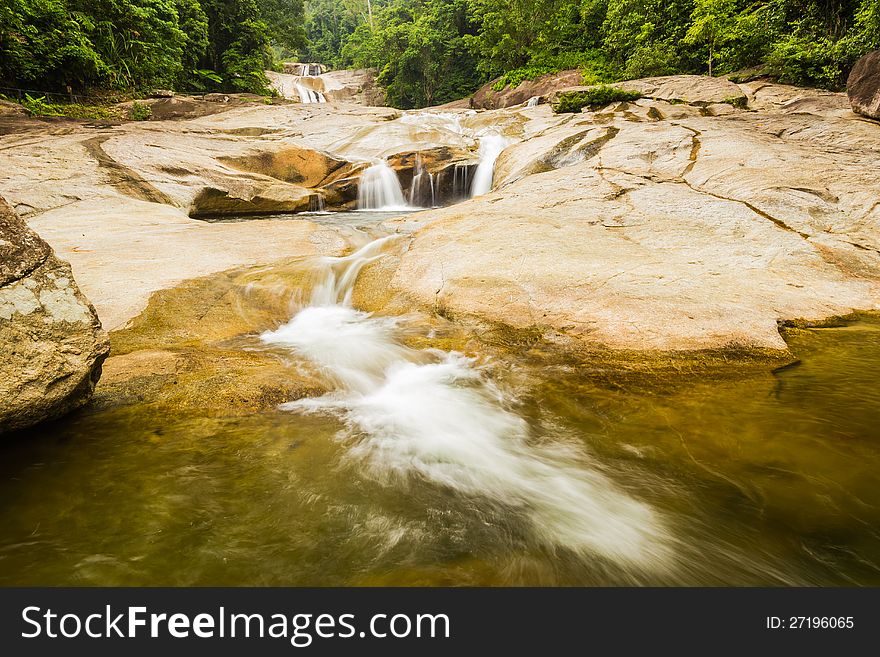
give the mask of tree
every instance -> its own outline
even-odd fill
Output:
[[[693,45],[706,45],[708,49],[708,76],[713,76],[713,65],[718,48],[732,38],[735,21],[736,0],[695,0],[695,5],[691,18],[692,22],[685,35],[684,42]]]
[[[269,35],[272,42],[294,53],[306,43],[306,32],[304,24],[304,7],[303,0],[258,0],[260,16],[267,26]]]

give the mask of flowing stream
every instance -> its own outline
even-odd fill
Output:
[[[442,318],[420,315],[382,316],[358,310],[356,287],[406,244],[388,235],[378,211],[316,217],[330,225],[348,222],[353,254],[213,277],[170,291],[154,300],[143,323],[114,335],[114,348],[127,366],[144,370],[129,388],[114,388],[114,367],[108,367],[92,407],[7,440],[0,466],[0,584],[7,585],[742,585],[880,585],[880,393],[875,382],[880,360],[880,319],[870,316],[837,328],[796,331],[786,336],[800,364],[771,373],[681,376],[670,382],[618,380],[600,367],[479,343],[476,349]],[[235,338],[218,339],[228,322],[245,322]],[[267,299],[287,299],[277,314],[266,315]],[[243,401],[267,395],[269,402],[253,412]],[[220,299],[207,314],[197,299]],[[200,404],[198,394],[231,402]]]
[[[316,288],[309,303],[287,324],[262,336],[265,342],[291,349],[316,364],[336,389],[323,397],[295,401],[282,407],[294,413],[332,413],[346,424],[345,440],[349,445],[349,457],[358,460],[366,473],[388,486],[414,479],[472,499],[474,505],[486,504],[504,514],[520,514],[528,519],[531,533],[541,544],[648,570],[663,570],[668,566],[671,539],[660,517],[650,507],[623,493],[574,446],[551,440],[537,445],[526,421],[511,410],[512,402],[485,378],[473,360],[460,353],[412,349],[399,341],[396,319],[362,313],[351,306],[352,289],[362,268],[381,256],[383,248],[395,237],[386,237],[371,242],[350,256],[322,260],[323,280]]]

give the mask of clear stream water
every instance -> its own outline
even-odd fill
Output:
[[[394,245],[394,237],[382,237],[345,258],[323,258],[312,263],[319,283],[287,322],[241,341],[291,358],[291,377],[303,363],[321,374],[330,391],[322,396],[292,401],[273,411],[241,417],[205,417],[194,411],[168,416],[137,403],[108,410],[87,409],[0,446],[0,585],[517,585],[716,584],[823,585],[880,584],[880,319],[868,317],[840,327],[797,332],[788,337],[800,363],[772,373],[730,377],[685,376],[664,385],[610,384],[587,368],[520,357],[490,358],[411,346],[413,334],[431,331],[415,317],[377,317],[351,307],[351,290],[360,270]]]

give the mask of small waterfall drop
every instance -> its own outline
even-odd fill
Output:
[[[492,188],[496,161],[502,152],[511,142],[499,133],[491,132],[480,137],[479,155],[480,157],[479,164],[475,173],[471,189],[471,196],[479,196],[490,192]]]
[[[456,202],[470,197],[470,182],[469,177],[470,165],[462,163],[455,164],[453,176],[453,200]]]
[[[421,154],[417,154],[414,169],[414,173],[409,192],[409,202],[413,207],[426,208],[431,208],[436,207],[436,196],[434,175],[428,172],[422,160]]]
[[[541,100],[540,96],[534,96],[527,101],[526,106],[527,108],[531,108],[536,107],[540,104],[540,100]]]
[[[358,188],[358,210],[391,210],[404,209],[409,207],[404,196],[402,188],[396,174],[384,160],[367,168],[361,175]]]
[[[399,320],[358,311],[350,303],[359,272],[394,246],[396,235],[373,241],[347,257],[319,259],[317,281],[310,304],[299,311],[288,324],[260,336],[265,343],[288,349],[313,363],[335,391],[321,397],[297,400],[280,407],[291,412],[328,414],[338,417],[344,425],[339,437],[346,447],[346,458],[357,464],[360,474],[404,496],[410,486],[433,486],[457,496],[489,518],[491,525],[525,534],[533,545],[570,550],[584,558],[608,560],[630,571],[663,571],[671,569],[673,539],[652,508],[622,492],[580,448],[546,435],[534,436],[535,429],[512,410],[514,402],[492,383],[473,359],[459,353],[409,347],[403,341]]]
[[[320,103],[326,103],[326,98],[323,93],[309,88],[298,82],[294,84],[300,98],[300,102],[305,104]]]
[[[309,212],[314,213],[326,213],[326,204],[323,195],[319,194],[315,194],[310,197],[309,202]]]

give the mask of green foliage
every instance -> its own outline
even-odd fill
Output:
[[[721,101],[722,103],[727,104],[740,109],[747,109],[748,105],[748,101],[746,97],[742,96],[732,97],[726,98]]]
[[[370,26],[368,14],[364,16],[366,21],[358,26],[346,41],[341,54],[343,60],[355,66],[379,68],[378,82],[385,87],[387,101],[395,107],[410,108],[443,103],[463,97],[475,89],[482,82],[476,72],[476,59],[468,47],[468,38],[477,32],[469,13],[469,0],[394,0],[379,9],[374,6],[373,27]]]
[[[376,67],[390,103],[405,108],[441,103],[468,95],[490,79],[501,78],[493,87],[499,90],[555,71],[581,69],[585,84],[600,84],[631,78],[680,73],[726,74],[758,66],[785,82],[841,89],[855,59],[880,45],[880,0],[505,0],[170,0],[0,0],[0,86],[52,91],[109,89],[136,91],[154,87],[268,94],[264,70],[278,67],[278,58],[297,58],[337,67]]]
[[[91,89],[144,90],[154,87],[173,87],[268,93],[264,70],[273,66],[270,41],[295,49],[305,41],[302,0],[0,0],[0,86],[64,91],[69,87],[79,92]]]
[[[75,103],[53,103],[48,101],[45,96],[32,96],[26,93],[21,103],[29,115],[39,117],[63,117],[81,119],[104,120],[119,117],[115,109],[104,106]]]
[[[518,68],[504,74],[493,86],[493,90],[499,92],[503,90],[507,87],[516,88],[525,80],[533,80],[546,74],[558,72],[556,71],[560,70],[549,66],[541,66],[529,65],[529,66]]]
[[[708,75],[713,75],[713,67],[718,49],[733,38],[735,20],[736,0],[695,0],[695,5],[691,17],[691,23],[684,37],[683,43],[693,45],[703,45],[708,52],[707,60],[708,68]]]
[[[563,113],[579,113],[585,107],[593,109],[605,106],[614,102],[625,102],[637,100],[643,96],[638,92],[630,91],[607,85],[601,85],[588,90],[560,94],[558,101],[553,106],[553,111],[558,114]]]
[[[129,118],[134,121],[144,121],[152,118],[152,108],[148,105],[135,101],[132,105],[129,111]]]
[[[289,52],[295,52],[306,43],[306,31],[303,24],[304,8],[303,0],[257,0],[261,18],[266,23],[271,41]]]
[[[544,75],[566,70],[581,69],[583,83],[588,85],[614,81],[615,76],[604,57],[602,52],[596,49],[584,52],[567,52],[554,55],[543,53],[537,54],[528,65],[505,73],[493,86],[494,91],[503,91],[506,87],[517,88],[524,80],[533,80]]]

